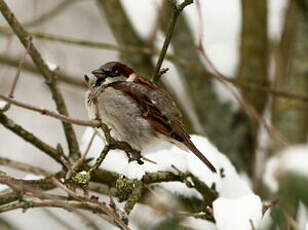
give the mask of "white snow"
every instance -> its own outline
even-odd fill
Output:
[[[134,161],[129,163],[126,154],[120,151],[116,150],[111,151],[103,162],[101,167],[107,170],[113,171],[132,179],[141,179],[144,174],[147,173],[162,171],[169,171],[175,173],[179,173],[171,166],[173,165],[179,170],[183,172],[189,172],[191,173],[209,186],[215,183],[216,189],[219,193],[219,198],[214,203],[214,216],[217,222],[217,229],[221,230],[238,229],[236,230],[252,229],[244,227],[250,226],[249,218],[253,221],[255,227],[259,226],[262,215],[262,204],[260,198],[252,192],[249,186],[249,181],[245,175],[240,176],[226,156],[219,152],[216,147],[209,142],[207,138],[196,135],[191,135],[191,139],[200,151],[209,159],[219,172],[223,169],[224,177],[219,173],[212,173],[194,154],[183,151],[174,145],[166,142],[160,142],[153,146],[144,153],[146,158],[156,163],[145,161],[141,166]],[[201,193],[192,188],[188,188],[185,184],[178,182],[164,182],[158,184],[163,188],[172,193],[190,197],[195,197],[202,199]],[[89,151],[88,157],[96,158],[104,147],[104,143],[100,137],[96,136],[92,145]],[[93,133],[93,128],[88,128],[85,132],[81,141],[82,151],[85,150]],[[196,226],[212,226],[208,229],[215,229],[212,224],[210,224],[206,221],[196,221]],[[202,229],[202,227],[196,227],[196,229]],[[186,221],[189,223],[194,220]]]
[[[0,110],[3,109],[4,109],[5,105],[6,107],[7,102],[2,100],[0,100]]]
[[[308,169],[307,165],[308,159],[308,144],[304,144],[302,145],[297,145],[291,146],[285,149],[278,153],[267,162],[264,176],[263,177],[264,183],[274,192],[278,190],[278,185],[277,176],[283,172],[287,171],[294,172],[298,173],[302,175],[308,176]]]
[[[2,184],[0,184],[0,192],[4,192],[6,190],[10,188],[6,185]]]
[[[297,209],[296,224],[297,222],[298,229],[305,229],[307,221],[308,221],[308,212],[307,208],[304,203],[300,201]]]
[[[46,63],[48,67],[51,71],[55,71],[58,67],[57,65],[49,61],[46,61]]]
[[[186,152],[172,144],[165,142],[160,142],[145,152],[145,157],[157,163],[156,164],[146,161],[141,166],[134,161],[129,163],[126,155],[124,152],[117,150],[110,151],[106,158],[103,162],[101,166],[104,169],[119,173],[131,179],[140,179],[147,172],[149,173],[161,171],[169,171],[174,173],[178,172],[171,166],[173,165],[179,170],[183,172],[190,172],[209,186],[211,186],[215,182],[216,188],[220,195],[220,197],[235,198],[252,193],[246,180],[243,180],[237,173],[231,162],[210,143],[207,138],[200,136],[192,135],[192,140],[195,144],[213,164],[217,169],[217,171],[223,170],[224,177],[221,177],[220,173],[215,174],[210,171],[194,154]],[[195,196],[200,197],[195,190],[186,187],[173,182],[163,183],[166,188],[178,193],[188,196]],[[99,136],[96,136],[87,156],[96,158],[103,148],[104,143]],[[82,151],[84,151],[89,142],[93,132],[93,129],[89,128],[85,132],[81,141]]]
[[[248,230],[252,229],[252,223],[257,230],[260,223],[262,216],[262,203],[259,197],[253,194],[245,196],[235,199],[219,198],[213,202],[213,206],[214,216],[216,221],[216,225],[218,230]]]
[[[41,176],[32,174],[28,174],[22,179],[27,180],[39,180],[44,178],[44,176]]]

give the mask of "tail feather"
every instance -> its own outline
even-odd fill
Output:
[[[217,170],[216,169],[210,161],[201,153],[191,141],[188,141],[188,143],[186,143],[186,145],[189,149],[192,152],[209,168],[212,172],[217,173]]]

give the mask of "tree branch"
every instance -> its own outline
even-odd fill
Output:
[[[17,161],[2,157],[0,157],[0,165],[7,166],[5,167],[10,167],[16,169],[26,172],[28,172],[37,175],[42,175],[47,176],[51,174],[51,173],[41,168],[37,167],[21,162]]]
[[[51,92],[53,98],[56,104],[58,112],[64,115],[68,116],[68,111],[66,107],[64,99],[57,86],[55,79],[55,73],[50,70],[47,65],[42,58],[41,55],[34,45],[31,40],[31,36],[27,33],[11,11],[8,7],[4,0],[0,0],[0,10],[2,14],[9,24],[25,48],[29,47],[28,52],[32,59],[35,64],[44,77],[45,81]],[[71,157],[76,158],[80,157],[80,153],[76,135],[71,124],[69,123],[62,122],[65,134],[69,148]]]
[[[47,144],[35,136],[34,135],[17,124],[2,113],[0,113],[0,123],[5,127],[10,130],[17,135],[32,145],[44,152],[52,158],[63,165],[64,166],[65,165],[62,161],[61,156],[60,158],[59,154],[56,149]]]
[[[173,8],[173,14],[169,24],[168,32],[166,33],[166,37],[162,47],[161,52],[158,59],[157,63],[155,67],[154,72],[152,79],[156,84],[159,81],[160,77],[159,73],[161,68],[162,63],[166,55],[168,48],[170,42],[174,31],[177,20],[178,17],[184,8],[188,5],[192,4],[193,2],[193,0],[186,0],[178,6],[176,2],[176,0],[172,0]]]
[[[251,1],[242,0],[243,23],[241,32],[240,61],[239,72],[237,78],[241,80],[245,80],[261,86],[269,87],[269,80],[268,71],[269,61],[267,25],[267,0]],[[239,162],[241,166],[252,178],[254,186],[255,187],[258,181],[256,163],[256,153],[258,146],[258,133],[261,123],[257,120],[253,119],[245,114],[244,107],[235,116],[236,120],[234,129],[239,129],[243,130],[241,137],[238,137],[238,143],[240,151],[239,156]],[[260,94],[256,91],[248,89],[242,89],[241,92],[244,99],[253,107],[256,112],[262,116],[269,98],[267,94]]]
[[[82,1],[83,0],[63,0],[63,1],[49,11],[35,18],[30,21],[23,23],[23,27],[24,25],[26,27],[37,26],[53,18],[70,6],[74,3]]]
[[[101,123],[98,121],[87,121],[76,119],[71,118],[67,116],[42,108],[18,101],[14,99],[10,98],[0,94],[0,99],[1,99],[15,105],[29,110],[38,112],[44,115],[52,117],[62,121],[66,123],[74,124],[82,126],[99,127],[101,126]]]
[[[33,36],[42,39],[46,39],[52,41],[61,42],[66,44],[77,45],[88,47],[110,50],[113,50],[126,53],[141,53],[146,54],[159,55],[160,51],[159,49],[152,49],[134,46],[120,46],[112,44],[99,42],[95,42],[67,37],[36,32],[30,34]],[[237,79],[231,78],[227,76],[223,76],[224,80],[232,84],[237,87],[243,88],[248,90],[252,90],[259,91],[265,93],[271,94],[272,96],[286,98],[299,101],[303,103],[308,103],[308,95],[303,94],[299,94],[292,92],[275,88],[264,86],[244,80]],[[181,58],[180,55],[166,54],[165,59],[169,60],[183,67],[188,71],[195,71],[201,74],[203,78],[206,78],[219,80],[216,75],[211,73],[201,65],[192,62],[185,58]],[[77,79],[65,73],[57,72],[57,77],[58,75],[60,81],[77,86],[86,87],[83,80]],[[8,65],[18,67],[18,59],[14,59],[9,57],[5,55],[0,55],[0,62]],[[31,72],[38,73],[36,68],[32,66],[27,61],[24,65],[24,69]],[[10,34],[11,32],[6,28],[0,26],[0,32],[3,33]]]
[[[58,80],[65,83],[70,84],[77,87],[85,88],[86,86],[84,83],[84,81],[68,74],[63,72],[60,70],[56,70],[57,72],[57,76]],[[1,55],[0,53],[0,63],[6,65],[14,67],[18,67],[20,58],[13,58],[6,55]],[[27,71],[31,72],[35,74],[40,74],[40,73],[36,67],[32,64],[26,61],[23,64],[23,69]]]
[[[274,87],[282,89],[291,93],[301,94],[305,94],[308,92],[307,59],[308,45],[306,39],[308,35],[307,14],[307,8],[302,8],[301,1],[290,1],[285,22],[285,26],[279,46],[277,62],[279,65],[277,69],[279,69],[275,76],[274,83]],[[308,125],[308,112],[307,105],[303,108],[296,102],[292,102],[286,98],[284,99],[275,98],[273,101],[272,116],[272,121],[274,124],[289,141],[292,144],[307,143]],[[281,146],[272,143],[271,147],[273,152],[281,149]],[[302,1],[303,3],[307,3],[307,1]]]

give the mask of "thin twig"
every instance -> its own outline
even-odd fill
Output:
[[[18,81],[21,73],[24,62],[28,53],[28,52],[30,41],[29,42],[27,48],[24,54],[21,58],[19,62],[18,66],[14,79],[9,95],[9,97],[13,98],[14,92],[16,88],[17,84]]]
[[[96,134],[96,130],[95,129],[88,144],[85,150],[85,151],[81,157],[81,158],[76,161],[71,168],[71,170],[67,172],[66,179],[72,178],[71,177],[75,171],[79,169],[85,161],[85,160],[90,149],[92,145],[94,140],[97,133]]]
[[[23,26],[27,27],[36,26],[41,24],[53,18],[59,14],[67,8],[74,3],[75,3],[78,1],[83,1],[81,0],[65,0],[63,1],[49,11],[35,18],[30,21],[23,23]]]
[[[91,174],[92,172],[93,171],[99,168],[99,167],[107,155],[110,150],[111,149],[109,145],[105,145],[104,149],[101,152],[99,156],[96,160],[95,164],[92,166],[88,172]]]
[[[35,38],[51,41],[56,42],[60,42],[66,44],[82,46],[90,48],[110,50],[114,50],[119,51],[125,53],[135,53],[150,54],[148,55],[155,54],[160,54],[159,50],[155,50],[148,48],[129,45],[125,46],[118,45],[107,43],[101,42],[97,42],[80,39],[65,36],[61,36],[47,33],[37,32],[30,32],[31,36]],[[7,27],[1,26],[0,27],[0,33],[3,33],[8,35],[12,35],[13,33],[11,29]]]
[[[18,202],[12,204],[4,205],[0,206],[0,213],[16,209],[17,208],[21,208],[24,210],[34,207],[56,207],[61,208],[74,213],[87,223],[90,224],[93,229],[97,230],[101,229],[96,226],[94,222],[81,212],[76,209],[83,209],[88,210],[94,212],[99,216],[111,223],[112,223],[112,218],[102,213],[103,211],[96,207],[96,204],[92,202],[78,201],[71,201],[73,202],[68,201],[67,197],[54,195],[45,193],[42,191],[30,186],[15,186],[14,181],[16,179],[8,177],[4,177],[5,183],[12,187],[18,193],[23,193],[23,196],[27,196],[27,200],[20,199],[22,198],[21,196]],[[33,206],[32,203],[39,202],[35,200],[29,200],[29,198],[37,198],[43,201]],[[3,176],[0,177],[3,181]]]
[[[159,55],[161,51],[157,49],[142,48],[134,46],[120,46],[112,44],[99,42],[95,42],[73,38],[43,33],[38,32],[34,32],[30,34],[35,38],[46,39],[52,41],[61,42],[67,44],[96,48],[108,50],[115,50],[120,52],[129,53],[133,53],[152,54]],[[283,90],[273,88],[259,85],[245,80],[234,79],[222,75],[221,77],[227,82],[232,83],[234,86],[239,87],[246,89],[259,91],[261,92],[268,93],[274,96],[279,97],[300,101],[304,103],[308,103],[308,95],[294,93]],[[204,77],[213,78],[217,80],[217,76],[208,72],[208,70],[189,61],[178,57],[172,54],[166,54],[165,58],[170,61],[181,65],[187,68],[200,73],[204,74]],[[75,78],[67,74],[59,72],[61,73],[57,73],[60,81],[80,87],[85,87],[83,81]],[[12,66],[18,66],[18,61],[17,60],[4,55],[0,55],[0,62]],[[0,33],[12,34],[11,30],[6,27],[0,26]],[[27,63],[25,63],[25,69],[32,72],[37,72],[35,68]]]
[[[173,15],[171,19],[164,43],[156,65],[154,70],[154,74],[153,75],[152,80],[157,83],[159,81],[160,77],[159,73],[161,68],[162,63],[166,55],[168,48],[170,42],[172,37],[177,20],[178,17],[184,8],[188,5],[193,3],[193,0],[186,0],[183,2],[178,6],[176,2],[176,0],[171,0],[171,5],[172,3],[174,8],[173,13]]]
[[[24,54],[20,59],[18,63],[18,65],[16,73],[13,81],[12,86],[9,93],[9,97],[12,98],[13,98],[14,92],[16,88],[17,84],[18,81],[21,73],[24,62],[28,53],[29,45],[28,45],[27,49]],[[8,111],[10,107],[10,103],[7,103],[1,111],[4,112]]]
[[[91,220],[86,215],[76,209],[82,209],[87,210],[93,212],[97,213],[96,214],[112,224],[112,219],[105,215],[100,214],[101,212],[100,210],[91,203],[87,202],[73,201],[49,200],[43,200],[39,201],[35,200],[31,200],[29,201],[22,201],[15,203],[0,206],[0,213],[1,213],[13,210],[20,209],[26,210],[30,208],[40,208],[44,207],[53,208],[60,208],[76,214],[91,227],[96,230],[100,230],[102,228],[100,228]],[[128,227],[124,228],[124,224],[121,228],[122,229],[129,230],[129,228]]]
[[[79,78],[73,76],[67,73],[62,72],[61,70],[57,70],[57,76],[59,81],[62,82],[73,85],[73,86],[85,88],[87,86],[83,83],[85,82]],[[15,58],[5,55],[1,55],[0,53],[0,63],[6,65],[14,67],[18,67],[20,58]],[[26,61],[25,61],[23,65],[23,69],[27,71],[31,72],[35,74],[39,74],[40,76],[40,73],[36,67],[32,64]]]
[[[58,112],[64,115],[68,116],[68,111],[63,97],[57,86],[55,77],[55,73],[49,69],[46,63],[43,59],[39,51],[34,45],[31,40],[31,35],[27,32],[24,29],[7,5],[4,0],[0,0],[0,10],[2,14],[25,48],[29,47],[28,52],[33,61],[46,80],[46,83],[50,90],[54,101],[56,105]],[[70,154],[71,157],[76,158],[80,158],[80,153],[76,135],[71,124],[69,123],[62,122],[63,127],[69,148]]]
[[[87,153],[88,154],[90,149],[97,134],[97,132],[94,128],[93,133],[87,146],[82,156],[83,160],[84,159],[87,157]]]
[[[42,175],[47,176],[52,174],[44,169],[34,166],[21,162],[9,159],[8,158],[0,157],[0,165],[2,165],[16,169],[26,172],[31,173],[37,175]]]
[[[109,146],[108,148],[111,149],[118,149],[132,154],[134,160],[136,160],[140,163],[141,154],[140,156],[140,151],[136,150],[130,146],[127,142],[119,141],[118,141],[111,136],[110,131],[110,130],[107,125],[101,122],[99,118],[96,120],[86,121],[78,119],[74,119],[52,111],[25,103],[16,100],[5,96],[0,94],[0,99],[11,103],[20,107],[41,113],[41,114],[49,116],[60,120],[64,122],[65,122],[82,126],[87,126],[91,127],[100,128],[102,129],[105,135],[106,140]],[[58,156],[58,159],[66,166],[65,162],[62,162],[61,159],[62,159],[59,155],[58,151],[56,151]],[[5,115],[0,113],[0,118]],[[100,163],[101,165],[101,161],[99,161]],[[1,123],[1,118],[0,121]]]
[[[55,160],[60,163],[64,166],[64,164],[61,159],[56,149],[44,142],[22,127],[14,122],[14,121],[10,119],[2,113],[0,113],[0,123],[5,127],[13,132],[20,137],[26,141],[39,149],[44,152]]]
[[[66,123],[77,124],[75,125],[94,127],[100,127],[101,125],[101,123],[97,121],[87,121],[78,119],[74,119],[69,117],[52,111],[25,103],[21,102],[11,98],[5,96],[0,94],[0,99],[1,99],[8,102],[20,107],[33,111],[35,111],[40,113],[43,115],[49,116],[60,120]]]
[[[91,204],[92,207],[99,210],[103,213],[110,217],[112,221],[111,223],[113,223],[117,225],[122,229],[129,230],[129,229],[125,223],[109,208],[103,203],[97,201],[95,202],[84,196],[82,196],[73,191],[68,188],[63,184],[56,179],[57,178],[52,178],[53,183],[58,187],[68,193],[68,195],[69,195],[78,200],[82,201],[82,202],[87,204]],[[110,219],[105,219],[110,222]]]
[[[256,230],[256,228],[255,227],[252,219],[249,219],[250,227],[251,225],[251,230]]]
[[[202,46],[202,44],[199,48],[199,50],[203,57],[206,62],[214,72],[217,77],[222,83],[232,94],[237,100],[247,114],[249,116],[264,126],[264,127],[273,139],[274,139],[280,143],[285,146],[288,146],[289,144],[287,140],[269,123],[262,117],[258,113],[251,105],[246,102],[244,98],[239,96],[237,92],[226,82],[223,75],[219,72],[211,61],[206,54]]]

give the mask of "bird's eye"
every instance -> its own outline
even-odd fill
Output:
[[[119,72],[116,70],[114,71],[110,71],[109,77],[110,76],[111,77],[115,77],[119,76]]]
[[[111,70],[104,70],[104,73],[106,77],[114,77],[119,76],[119,74],[118,70],[113,71]]]
[[[97,87],[101,86],[102,82],[103,84],[104,78],[97,78],[95,82],[95,87]]]
[[[105,76],[106,75],[108,78],[110,76],[112,72],[109,70],[103,70]]]

